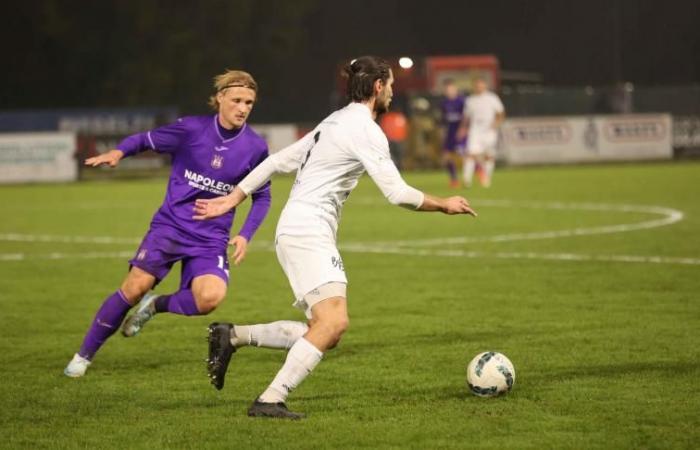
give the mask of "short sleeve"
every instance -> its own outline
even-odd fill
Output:
[[[504,106],[502,102],[498,96],[494,94],[493,95],[492,97],[493,101],[494,109],[496,113],[500,113],[504,112]]]

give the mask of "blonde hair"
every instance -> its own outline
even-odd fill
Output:
[[[214,87],[216,92],[209,98],[209,106],[217,112],[219,108],[219,103],[216,97],[218,93],[230,87],[243,87],[251,89],[257,93],[258,89],[257,83],[249,73],[243,71],[227,69],[225,72],[214,77]]]

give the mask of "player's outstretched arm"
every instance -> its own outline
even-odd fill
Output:
[[[274,154],[269,156],[247,175],[229,195],[213,199],[200,199],[196,200],[194,208],[195,215],[192,217],[196,220],[205,220],[220,216],[228,212],[242,202],[249,193],[256,191],[269,180],[274,173],[287,173],[298,168],[304,156],[308,151],[314,141],[310,132],[304,138]]]
[[[422,204],[417,209],[417,211],[439,211],[449,215],[462,214],[468,214],[477,217],[477,213],[470,207],[468,200],[460,196],[455,196],[446,198],[442,198],[424,194],[424,199]]]
[[[84,164],[88,166],[95,167],[103,165],[108,165],[111,167],[116,167],[124,156],[124,152],[118,149],[114,149],[94,157],[89,158],[85,160]]]
[[[247,196],[241,188],[237,186],[231,193],[225,196],[209,199],[197,199],[195,202],[193,219],[198,220],[202,220],[211,219],[226,214],[245,200]]]

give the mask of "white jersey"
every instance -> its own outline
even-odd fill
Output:
[[[373,119],[369,107],[360,103],[353,103],[331,114],[313,130],[297,142],[270,156],[247,176],[238,186],[246,195],[262,186],[274,173],[298,171],[288,201],[278,221],[277,235],[313,236],[318,235],[330,236],[335,241],[343,204],[357,184],[365,169],[391,203],[415,209],[423,203],[424,197],[423,193],[407,185],[401,177],[390,156],[387,138]]]
[[[497,114],[504,112],[504,107],[501,101],[497,95],[488,91],[482,92],[484,93],[469,96],[466,101],[464,110],[464,114],[469,120],[469,134],[476,133],[485,132],[493,129],[493,125]]]

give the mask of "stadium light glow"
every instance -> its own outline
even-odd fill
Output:
[[[406,69],[410,69],[413,65],[413,61],[411,58],[407,57],[401,57],[399,60],[399,64],[401,68]]]

